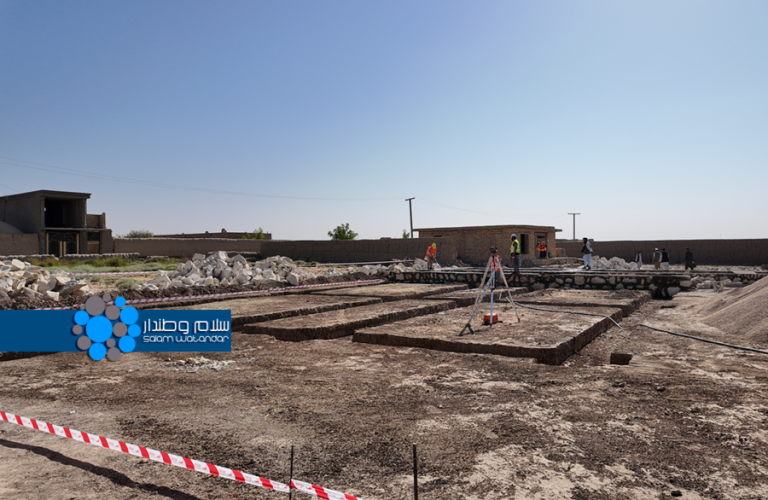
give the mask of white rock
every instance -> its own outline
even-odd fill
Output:
[[[16,259],[12,259],[10,264],[12,269],[15,270],[24,270],[26,266],[26,264],[25,263],[21,261]]]
[[[236,254],[232,259],[233,264],[239,263],[243,265],[244,267],[247,263],[247,260],[239,254]]]
[[[298,274],[294,273],[290,273],[287,278],[288,283],[294,286],[298,286],[300,282],[300,277]]]
[[[21,289],[21,295],[22,295],[28,298],[35,299],[40,297],[44,294],[42,294],[31,289],[26,287]]]
[[[214,260],[226,261],[229,258],[226,251],[219,251],[212,254]]]
[[[197,253],[193,255],[192,260],[193,261],[202,261],[205,259],[205,255]]]

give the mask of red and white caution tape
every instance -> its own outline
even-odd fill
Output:
[[[160,272],[156,270],[157,271],[133,271],[127,272],[129,271],[123,272],[94,272],[74,273],[70,273],[71,275],[76,276],[84,276],[107,275],[127,275],[148,274],[152,274]]]
[[[126,300],[126,304],[139,304],[165,302],[201,299],[219,297],[256,295],[278,291],[288,291],[300,289],[318,288],[351,284],[362,284],[383,283],[384,280],[375,279],[373,280],[358,280],[321,284],[301,285],[283,288],[273,288],[261,290],[252,290],[211,294],[154,298]],[[36,310],[56,310],[79,309],[82,304],[74,304],[76,305],[47,308],[41,308]]]
[[[288,485],[238,471],[151,449],[71,429],[0,411],[0,418],[7,422],[81,442],[110,449],[116,451],[199,472],[286,493],[290,491]],[[320,497],[324,498],[338,498],[336,497]]]
[[[290,487],[299,491],[327,500],[363,500],[357,497],[321,487],[316,485],[299,481],[294,479],[290,483]]]
[[[413,258],[408,260],[396,260],[384,261],[362,262],[357,262],[335,263],[319,263],[315,265],[303,265],[299,267],[314,267],[327,266],[358,265],[385,264],[393,264],[407,262],[414,262]]]

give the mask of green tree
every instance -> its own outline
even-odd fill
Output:
[[[350,229],[349,223],[345,223],[338,226],[333,230],[328,232],[328,236],[329,236],[334,240],[352,240],[356,238],[358,234]]]
[[[245,232],[243,238],[243,239],[247,239],[262,240],[265,238],[263,229],[259,226],[258,230],[255,230],[251,233]]]
[[[409,238],[411,234],[404,229],[403,230],[402,238],[405,239]]]
[[[152,238],[154,235],[151,231],[145,230],[132,230],[123,237],[125,238]]]

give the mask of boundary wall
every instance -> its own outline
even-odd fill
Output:
[[[644,265],[650,265],[655,248],[666,248],[669,253],[671,263],[683,264],[686,248],[690,248],[694,255],[694,260],[697,265],[759,265],[768,264],[768,239],[719,239],[715,240],[657,240],[635,241],[591,241],[594,255],[607,258],[618,257],[630,261],[634,260],[637,250],[642,252]],[[557,247],[565,249],[567,257],[581,257],[582,241],[557,240]]]
[[[452,264],[456,261],[457,255],[456,249],[452,238],[409,238],[401,239],[358,240],[340,241],[282,241],[278,240],[264,241],[262,245],[262,257],[268,257],[278,255],[287,256],[295,260],[326,262],[351,262],[382,261],[396,259],[409,259],[425,257],[427,247],[433,243],[437,244],[437,260],[441,265]]]
[[[458,255],[452,238],[420,238],[336,241],[331,240],[319,241],[244,240],[203,238],[199,239],[191,238],[156,238],[114,238],[114,253],[137,253],[142,257],[162,255],[172,257],[190,257],[196,253],[204,254],[220,250],[242,253],[260,253],[263,258],[277,255],[286,256],[296,260],[323,262],[345,262],[382,261],[409,258],[423,258],[429,245],[437,243],[437,261],[442,264],[454,264]]]
[[[247,240],[200,238],[151,238],[114,238],[114,253],[138,253],[141,257],[156,256],[181,257],[191,257],[196,253],[204,254],[221,250],[229,252],[250,253],[260,253],[262,248],[262,240]]]
[[[39,254],[39,246],[38,235],[36,234],[22,234],[16,235],[0,234],[0,256],[11,255],[24,255]]]

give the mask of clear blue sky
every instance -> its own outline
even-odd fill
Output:
[[[0,162],[0,195],[43,189],[90,192],[89,213],[107,212],[108,225],[117,233],[143,228],[157,233],[264,229],[283,239],[325,239],[328,230],[345,221],[364,238],[397,237],[409,226],[407,197],[414,197],[414,227],[518,223],[554,225],[571,237],[571,212],[578,212],[577,235],[598,239],[767,238],[768,127],[768,1],[734,1],[385,1],[28,1],[0,0]],[[148,181],[151,185],[122,182],[92,175]],[[210,191],[175,189],[154,184],[174,185]]]

